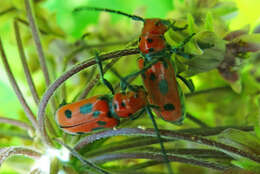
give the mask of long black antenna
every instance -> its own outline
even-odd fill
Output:
[[[90,7],[86,7],[86,6],[84,7],[80,7],[73,10],[73,12],[77,12],[85,10],[94,11],[102,11],[112,13],[114,13],[125,16],[137,21],[141,21],[143,22],[145,21],[144,18],[140,17],[141,16],[131,15],[120,11],[114,10],[113,10],[105,8]]]

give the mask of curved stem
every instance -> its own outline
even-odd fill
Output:
[[[117,153],[115,154],[108,154],[92,158],[90,160],[96,163],[102,163],[109,162],[113,160],[117,160],[128,159],[132,158],[133,159],[150,159],[158,161],[163,161],[164,159],[163,155],[158,154],[146,153]],[[170,161],[173,161],[185,163],[200,166],[210,168],[215,170],[219,170],[221,171],[227,169],[227,167],[220,165],[216,163],[208,162],[205,161],[192,159],[178,156],[170,155],[168,157]]]
[[[198,125],[203,128],[208,128],[209,126],[205,123],[195,117],[189,113],[186,113],[186,118],[187,118]]]
[[[42,154],[39,151],[31,149],[30,147],[30,149],[25,147],[10,147],[6,148],[0,148],[0,167],[4,161],[8,158],[14,155],[22,155],[27,156],[31,158],[37,159],[41,157]]]
[[[39,103],[39,97],[35,87],[34,83],[32,79],[31,72],[30,74],[29,68],[27,63],[25,54],[21,38],[19,27],[17,21],[16,19],[13,24],[15,32],[16,40],[20,57],[23,67],[24,71],[27,81],[29,87],[34,100],[37,106]]]
[[[32,35],[36,46],[39,58],[40,64],[41,67],[44,74],[45,81],[47,86],[51,85],[50,84],[50,80],[48,71],[46,63],[46,59],[44,54],[41,42],[38,30],[35,20],[33,16],[32,8],[31,7],[30,0],[24,0],[25,6],[30,27],[32,31]]]
[[[63,74],[52,84],[49,87],[45,92],[40,102],[38,112],[38,122],[40,130],[40,133],[43,140],[46,144],[46,145],[50,145],[50,141],[47,138],[47,134],[45,128],[45,117],[44,119],[46,107],[51,97],[58,88],[59,87],[69,78],[82,70],[86,68],[95,64],[96,63],[93,57],[91,60],[84,61],[76,65],[69,70]],[[133,48],[135,49],[122,50],[100,55],[100,59],[103,61],[108,59],[120,57],[139,53],[139,49],[137,48]]]
[[[228,86],[223,86],[221,87],[217,87],[203,90],[197,91],[196,91],[192,93],[185,94],[185,98],[186,96],[187,98],[202,94],[213,92],[225,90],[227,90],[231,88]]]
[[[40,36],[37,25],[35,21],[35,19],[33,15],[33,12],[31,7],[30,0],[24,0],[25,7],[30,28],[31,28],[32,34],[33,39],[37,50],[40,64],[41,68],[43,72],[46,85],[49,86],[51,82],[46,62],[46,60],[42,46]],[[51,108],[53,112],[54,113],[56,109],[56,104],[54,98],[51,102]]]
[[[25,100],[25,99],[15,79],[8,63],[7,58],[2,44],[1,37],[0,39],[0,48],[1,56],[4,66],[6,72],[10,82],[22,106],[26,114],[26,115],[32,124],[35,129],[38,129],[38,125],[35,117],[29,106]]]
[[[33,127],[32,127],[29,125],[23,122],[17,120],[4,117],[0,117],[0,122],[2,123],[6,123],[17,126],[21,128],[26,130],[33,131]]]
[[[260,162],[260,157],[256,156],[257,155],[242,150],[235,147],[231,146],[211,140],[198,136],[193,135],[191,134],[183,133],[175,131],[164,130],[160,130],[159,132],[162,138],[168,139],[181,140],[185,140],[187,141],[205,145],[215,148],[222,151],[226,151],[252,160],[258,162]],[[143,129],[133,128],[125,128],[121,129],[110,131],[103,132],[99,133],[83,138],[74,148],[78,149],[89,143],[97,140],[101,138],[105,138],[108,137],[122,135],[131,136],[145,136],[156,137],[156,134],[153,129],[141,130]]]
[[[0,16],[5,14],[16,10],[16,8],[15,7],[11,7],[7,9],[0,12]]]
[[[202,128],[198,128],[184,129],[177,131],[177,132],[193,134],[193,135],[206,136],[213,136],[218,134],[225,130],[230,128],[235,129],[236,129],[244,131],[253,131],[254,129],[254,127],[252,126],[220,126],[218,127],[214,127]]]

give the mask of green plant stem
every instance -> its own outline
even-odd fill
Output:
[[[65,71],[67,67],[69,61],[72,61],[75,56],[82,51],[86,50],[87,49],[100,48],[112,46],[117,45],[125,44],[129,42],[130,41],[124,41],[120,42],[104,43],[101,44],[85,45],[79,47],[73,51],[64,58],[62,70]],[[97,84],[98,80],[92,80],[91,82],[87,81],[89,85],[83,90],[82,94],[78,97],[79,99],[80,100],[86,97],[87,95],[93,87]],[[64,85],[62,87],[62,93],[63,99],[66,99],[66,85],[64,82]],[[97,74],[96,79],[99,79],[99,75],[98,76]],[[106,66],[104,69],[104,72],[106,72]]]
[[[220,151],[212,149],[202,149],[184,148],[175,148],[169,149],[168,147],[167,152],[168,154],[175,155],[183,155],[187,156],[187,155],[193,158],[204,158],[221,159],[226,159],[230,160],[233,159],[233,158]],[[150,152],[159,153],[161,152],[159,148],[149,147],[143,147],[138,149],[137,149],[134,151],[141,152]]]
[[[153,115],[151,110],[149,106],[145,107],[145,109],[151,120],[153,124],[154,128],[154,130],[159,141],[160,147],[161,147],[161,151],[163,155],[163,158],[167,166],[167,167],[169,174],[173,174],[173,170],[172,170],[170,162],[168,158],[168,156],[165,149],[160,133],[156,122]]]
[[[186,113],[186,118],[187,118],[198,125],[203,128],[208,128],[209,126],[205,123],[195,117],[189,113]]]
[[[31,6],[30,0],[24,0],[25,7],[30,28],[31,28],[32,34],[33,39],[36,47],[40,64],[41,68],[43,72],[46,85],[49,86],[51,82],[46,62],[46,60],[42,46],[40,37],[37,25],[34,18]],[[51,107],[54,114],[56,110],[56,104],[54,98],[51,101]]]
[[[118,45],[122,45],[127,43],[130,41],[120,41],[122,42],[117,42],[105,43],[97,44],[89,45],[85,45],[81,46],[74,50],[66,56],[65,57],[63,60],[64,60],[63,66],[62,70],[65,71],[68,63],[69,61],[73,60],[73,59],[76,55],[82,51],[83,51],[87,49],[100,48],[112,46]]]
[[[4,117],[0,117],[0,121],[1,123],[5,123],[13,125],[21,128],[22,129],[29,131],[33,131],[33,127],[23,122],[17,120]]]
[[[92,158],[90,158],[90,160],[96,163],[102,163],[109,162],[113,160],[132,159],[149,159],[158,161],[162,161],[164,160],[163,155],[159,154],[147,153],[118,153],[114,154],[107,154],[100,156]],[[220,165],[216,163],[208,162],[200,160],[198,160],[182,157],[178,156],[170,155],[168,157],[170,161],[182,162],[183,163],[210,168],[215,170],[219,170],[221,171],[227,169],[227,167]]]
[[[237,129],[245,131],[253,131],[255,127],[251,126],[243,126],[245,127],[239,126],[224,126],[222,127],[203,128],[197,128],[187,129],[177,130],[176,132],[180,133],[184,133],[202,136],[211,136],[216,135],[220,133],[225,130],[230,128]],[[77,150],[81,149],[82,148],[88,144],[93,142],[97,140],[96,138],[105,138],[110,135],[110,136],[114,136],[108,131],[100,133],[100,135],[96,136],[96,134],[94,135],[92,135],[82,139],[76,144],[74,148]],[[156,140],[155,142],[152,140],[147,140],[147,141],[144,139],[148,145],[151,144],[158,142]],[[126,132],[127,130],[127,128],[122,128],[120,132],[121,132],[123,136],[125,130]],[[170,140],[162,139],[165,141],[169,141]],[[142,142],[140,146],[144,145]],[[134,131],[136,129],[130,129]],[[168,131],[166,130],[160,130],[163,131]],[[136,141],[140,141],[138,140],[133,140]],[[142,137],[140,138],[144,138],[146,137]],[[132,140],[131,142],[133,142]],[[131,148],[131,145],[130,146]]]
[[[25,112],[27,117],[30,121],[31,122],[33,127],[37,130],[38,128],[38,124],[34,115],[32,111],[29,106],[25,100],[25,99],[15,79],[8,63],[7,58],[2,44],[1,37],[0,40],[0,48],[1,56],[4,66],[6,72],[10,82],[12,86],[14,91],[15,91],[16,95],[20,102]]]
[[[235,129],[237,129],[245,131],[253,131],[254,129],[254,127],[252,126],[234,126],[230,125],[232,126],[222,126],[216,127],[200,128],[196,128],[186,129],[178,130],[177,132],[193,134],[193,135],[208,136],[213,136],[218,134],[225,130],[230,128]]]
[[[198,136],[193,135],[191,134],[183,133],[175,131],[164,130],[160,130],[159,132],[162,138],[170,139],[175,140],[184,140],[195,143],[206,145],[217,149],[221,151],[226,151],[252,160],[256,162],[260,162],[260,157],[256,156],[257,155],[242,150],[235,147],[231,146],[211,140]],[[141,130],[143,129],[133,128],[122,128],[124,129],[120,129],[111,131],[107,131],[99,133],[83,138],[75,147],[77,149],[96,140],[113,136],[123,135],[128,136],[146,136],[155,137],[156,135],[153,129]]]
[[[63,74],[52,84],[51,84],[45,92],[40,102],[38,112],[38,122],[40,130],[41,137],[43,141],[46,145],[50,145],[51,144],[49,139],[47,138],[47,134],[45,128],[45,117],[46,107],[51,97],[58,88],[59,87],[68,79],[72,76],[84,69],[93,65],[96,63],[93,57],[91,60],[84,61],[74,66]],[[107,53],[108,54],[99,55],[102,61],[113,58],[116,58],[128,55],[136,54],[140,53],[138,48],[134,48],[134,49],[123,50]]]
[[[228,86],[223,86],[221,87],[217,87],[203,90],[197,91],[196,91],[192,93],[185,94],[185,97],[189,98],[190,97],[196,96],[201,94],[205,94],[213,92],[221,91],[225,90],[229,90],[231,88]]]
[[[7,158],[8,158],[14,155],[23,155],[31,158],[36,159],[40,158],[42,154],[38,151],[31,148],[30,149],[25,147],[20,147],[12,146],[14,147],[0,148],[0,168],[2,164]]]
[[[38,30],[33,14],[31,6],[30,0],[24,0],[25,7],[27,15],[27,16],[32,33],[33,38],[36,46],[39,58],[40,64],[41,67],[43,72],[46,84],[48,87],[50,84],[50,80],[48,71],[46,63],[46,59],[44,54],[41,42]]]
[[[80,100],[85,99],[83,98],[87,97],[88,94],[99,81],[100,79],[100,74],[98,73],[92,81],[88,83],[87,87],[86,87],[78,98]],[[104,68],[104,73],[108,71],[106,70],[108,70],[120,59],[113,59],[112,61],[107,64]]]
[[[19,28],[17,20],[14,20],[14,24],[13,22],[14,28],[16,39],[17,44],[20,57],[23,67],[23,68],[27,81],[29,87],[34,100],[37,106],[38,106],[39,102],[39,97],[33,81],[31,74],[29,70],[28,64],[27,63],[25,54],[22,42]]]
[[[163,163],[160,161],[151,161],[151,160],[146,162],[140,163],[139,163],[130,167],[126,168],[129,170],[137,170],[145,168],[156,165]]]
[[[0,12],[0,16],[5,14],[16,10],[16,8],[12,7],[9,8]]]
[[[159,141],[160,140],[149,137],[145,138],[146,137],[142,137],[141,139],[137,141],[129,142],[128,141],[124,142],[124,141],[114,145],[112,144],[101,147],[90,152],[87,151],[84,155],[85,156],[91,157],[101,155],[103,154],[115,152],[127,150],[129,152],[130,149],[133,149],[133,151],[144,152],[159,152],[162,150],[161,149],[149,147],[147,146],[154,144],[159,143]],[[183,149],[177,148],[171,149],[167,148],[167,153],[174,155],[174,154],[183,155],[188,155],[193,157],[202,158],[216,158],[229,159],[233,159],[224,153],[216,150],[208,149],[201,149],[181,148]],[[164,142],[168,142],[165,139],[164,140]],[[80,149],[75,149],[78,150]]]
[[[84,155],[88,156],[89,157],[100,155],[110,152],[120,151],[125,149],[136,148],[140,147],[154,144],[159,143],[159,142],[158,138],[146,137],[142,137],[139,139],[135,140],[131,139],[131,141],[121,141],[120,144],[115,144],[117,145],[110,144],[112,145],[102,147],[98,149],[93,149],[93,150],[89,152],[87,151]],[[75,148],[76,150],[80,150],[81,149],[76,146]],[[167,142],[168,140],[163,139],[162,138],[163,142]]]

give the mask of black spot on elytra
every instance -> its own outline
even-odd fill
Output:
[[[97,128],[92,128],[91,131],[94,131],[104,129],[104,127],[95,127]]]
[[[121,106],[124,107],[126,106],[125,102],[123,101],[122,100]]]
[[[169,103],[164,105],[164,109],[167,111],[171,111],[176,109],[175,108],[173,104]]]
[[[77,132],[77,134],[81,135],[85,133],[83,132]]]
[[[107,116],[110,118],[112,118],[112,115],[110,111],[107,113]]]
[[[154,81],[156,79],[156,75],[153,73],[151,73],[150,76],[150,80]]]
[[[153,41],[153,39],[149,38],[147,39],[148,43],[152,43]]]
[[[154,48],[149,48],[149,52],[153,52],[154,50]]]
[[[72,117],[72,113],[68,108],[67,111],[66,109],[64,113],[66,117],[66,118],[70,119]]]
[[[108,124],[104,121],[97,121],[97,124],[102,126]]]

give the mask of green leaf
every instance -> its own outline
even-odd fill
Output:
[[[247,170],[255,172],[260,172],[260,164],[251,160],[245,159],[241,159],[238,161],[233,161],[230,163],[234,164],[234,165],[244,169]]]
[[[214,30],[213,25],[214,27],[213,22],[213,17],[211,12],[208,12],[206,17],[205,28],[206,30],[211,31],[213,32]]]
[[[260,155],[260,142],[258,138],[254,134],[250,132],[246,132],[235,129],[227,129],[218,136],[218,140],[219,139],[226,144],[228,144],[238,148],[245,151],[259,155]]]
[[[223,174],[255,174],[253,172],[247,171],[242,169],[236,168],[233,168],[225,170]]]
[[[230,85],[234,92],[238,93],[239,94],[240,94],[242,90],[242,85],[240,77],[239,79],[232,83],[230,81]]]
[[[224,143],[232,146],[242,150],[246,152],[250,153],[253,155],[259,155],[260,153],[260,142],[258,138],[252,133],[250,132],[246,132],[234,129],[228,129],[220,134],[218,137],[218,139],[222,141]],[[240,157],[231,153],[227,153],[232,156],[237,160],[232,161],[232,165],[233,164],[241,168],[256,172],[260,172],[260,164],[256,162],[246,158]]]

